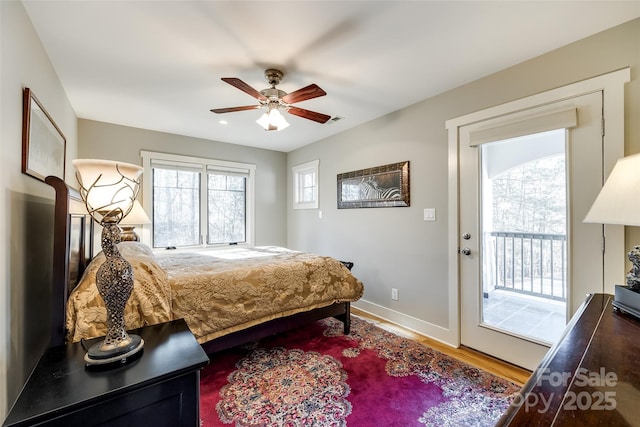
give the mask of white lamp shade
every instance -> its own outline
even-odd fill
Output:
[[[640,226],[640,153],[619,159],[585,218],[583,222],[634,226]]]
[[[284,117],[280,112],[277,107],[272,107],[269,111],[264,113],[256,122],[266,130],[275,130],[279,131],[284,129],[289,126],[289,124]]]
[[[256,122],[262,127],[266,130],[270,129],[269,128],[269,114],[266,112],[264,112]]]
[[[272,109],[269,115],[269,119],[270,123],[276,126],[278,131],[282,130],[289,126],[289,124],[284,117],[280,112],[278,109]]]
[[[137,225],[150,224],[151,221],[139,202],[136,200],[133,205],[133,207],[129,213],[120,221],[120,225]]]
[[[114,161],[97,159],[77,159],[72,161],[77,170],[77,176],[81,187],[81,193],[90,213],[99,212],[103,213],[121,210],[124,215],[129,211],[137,195],[139,184],[138,180],[143,171],[142,167],[132,164]]]

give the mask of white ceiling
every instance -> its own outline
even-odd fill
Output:
[[[134,1],[22,0],[78,117],[82,118],[286,152],[327,137],[640,16],[640,1],[263,1]],[[262,111],[253,110],[217,115],[208,111],[213,108],[253,105],[257,100],[220,80],[221,77],[237,77],[259,90],[269,87],[262,73],[272,66],[286,72],[279,89],[290,92],[315,82],[329,95],[295,104],[302,108],[344,118],[338,122],[322,124],[285,114],[292,126],[280,132],[266,132],[255,123]]]

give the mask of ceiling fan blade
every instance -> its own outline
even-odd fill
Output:
[[[255,98],[261,101],[267,101],[268,99],[258,91],[246,83],[241,80],[237,78],[220,78],[225,82],[241,90]]]
[[[232,112],[250,110],[261,108],[261,106],[259,105],[250,105],[252,106],[247,106],[231,107],[227,108],[211,109],[210,111],[218,114]]]
[[[282,97],[282,101],[288,104],[291,104],[314,98],[326,95],[325,91],[315,84],[312,84],[288,94]]]
[[[331,117],[331,116],[324,114],[304,109],[296,107],[289,107],[287,111],[291,114],[321,123],[326,123]]]

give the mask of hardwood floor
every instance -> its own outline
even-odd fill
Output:
[[[358,316],[364,319],[372,322],[385,329],[422,343],[434,349],[478,368],[510,381],[521,386],[527,381],[532,372],[466,347],[454,348],[407,329],[388,321],[351,306],[352,315]]]

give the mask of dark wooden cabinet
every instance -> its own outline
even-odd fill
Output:
[[[497,425],[505,426],[640,426],[640,319],[613,310],[613,295],[595,294],[589,296],[568,325],[562,338],[550,351],[521,391],[514,403]]]
[[[146,327],[133,331],[144,339],[145,343],[142,355],[129,363],[107,369],[85,369],[84,357],[85,351],[80,343],[50,348],[43,355],[11,410],[3,426],[140,426],[146,425],[161,426],[187,426],[194,427],[199,425],[199,389],[200,369],[208,363],[209,359],[189,330],[185,322],[182,319]],[[85,347],[91,345],[92,341],[87,341]]]

